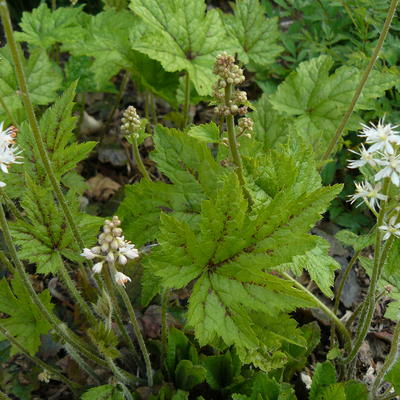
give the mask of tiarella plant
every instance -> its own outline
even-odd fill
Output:
[[[44,3],[23,15],[15,33],[5,0],[0,0],[0,13],[6,44],[0,50],[0,221],[2,234],[0,296],[0,361],[6,365],[0,380],[0,399],[30,399],[46,387],[62,386],[71,399],[234,399],[385,400],[400,395],[400,275],[397,262],[400,255],[400,132],[389,121],[397,121],[397,60],[394,49],[399,24],[388,34],[399,0],[341,2],[236,0],[232,5],[206,4],[205,0],[105,0],[97,3],[98,13],[92,16],[80,1],[61,7]],[[110,177],[124,182],[123,197],[116,196],[103,212],[85,203],[87,170],[106,170],[95,161],[96,142],[86,140],[92,132],[115,145],[125,158],[103,181],[119,186]],[[371,328],[378,329],[373,318],[379,301],[392,334],[384,361],[364,375],[359,357]],[[342,318],[341,302],[348,277],[359,264],[369,276],[367,291],[359,306]],[[335,274],[341,267],[330,250],[336,239],[347,246],[351,257],[335,284]],[[328,210],[332,221],[358,232],[340,229],[335,239],[314,228]],[[16,362],[19,353],[29,360],[29,385],[17,382],[25,368]],[[365,217],[362,224],[347,221],[348,216]],[[344,175],[344,189],[334,171]],[[348,170],[339,167],[349,156]],[[95,114],[103,123],[96,122],[86,111]],[[342,20],[329,23],[337,13]],[[331,160],[338,149],[339,161]],[[361,229],[370,222],[369,233]]]

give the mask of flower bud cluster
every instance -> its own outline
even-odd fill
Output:
[[[8,173],[8,168],[13,164],[17,164],[22,163],[18,159],[22,158],[20,155],[22,151],[15,145],[15,141],[17,134],[17,129],[12,126],[4,130],[3,129],[4,122],[0,122],[0,168],[4,173]],[[5,182],[0,182],[0,187],[6,186]]]
[[[137,132],[140,130],[141,126],[141,121],[139,115],[138,115],[135,107],[131,106],[129,106],[123,113],[121,129],[122,131],[125,135],[138,133]]]
[[[93,273],[101,273],[103,266],[106,261],[110,266],[121,265],[125,265],[128,261],[128,259],[134,259],[140,256],[139,255],[138,251],[133,244],[125,240],[124,238],[122,229],[120,228],[121,222],[117,216],[114,216],[111,221],[106,219],[103,226],[103,231],[98,238],[98,245],[89,249],[86,247],[80,255],[90,260],[95,259],[101,260],[93,266]],[[123,286],[132,279],[120,272],[116,271],[114,277],[117,283]]]
[[[248,112],[247,103],[247,96],[246,92],[237,90],[233,92],[230,99],[225,99],[225,90],[228,85],[236,86],[244,82],[245,78],[243,71],[239,66],[235,64],[235,59],[225,52],[217,56],[213,72],[220,77],[213,86],[213,95],[217,102],[218,103],[214,109],[214,112],[219,115],[225,116],[232,115],[238,115],[243,116]]]
[[[254,124],[252,119],[247,117],[242,117],[244,118],[240,118],[238,122],[239,131],[239,135],[237,136],[241,136],[243,134],[248,137],[251,137],[251,133],[253,130],[253,126]]]
[[[359,168],[368,165],[375,171],[374,178],[375,184],[366,181],[361,183],[356,183],[356,193],[349,198],[352,203],[358,199],[362,199],[369,206],[374,209],[379,206],[379,201],[388,201],[388,195],[380,193],[383,187],[383,179],[389,178],[393,185],[400,187],[400,135],[396,128],[398,127],[390,124],[385,124],[382,118],[377,125],[371,124],[370,126],[364,125],[359,137],[365,138],[366,144],[370,145],[367,149],[363,143],[359,152],[349,150],[360,157],[355,160],[349,160],[348,168]]]

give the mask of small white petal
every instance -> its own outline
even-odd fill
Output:
[[[94,264],[94,266],[92,268],[93,273],[101,273],[103,265],[104,262],[102,260],[101,262]]]
[[[126,283],[131,281],[131,278],[130,278],[121,272],[117,272],[116,274],[115,272],[115,279],[116,283],[122,286],[125,286]]]

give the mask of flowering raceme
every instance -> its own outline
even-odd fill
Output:
[[[17,164],[22,163],[18,159],[22,158],[20,155],[22,151],[15,145],[15,140],[17,132],[16,128],[11,126],[3,131],[4,122],[0,122],[0,168],[4,173],[8,173],[8,168],[13,164]],[[5,182],[0,181],[0,187],[6,186]]]
[[[115,265],[125,265],[128,261],[128,259],[133,259],[139,257],[139,253],[133,244],[125,240],[120,227],[121,223],[118,217],[114,216],[110,222],[110,220],[106,220],[103,226],[103,231],[98,238],[98,245],[90,249],[88,248],[83,249],[82,256],[90,260],[98,259],[99,261],[94,265],[92,269],[94,273],[101,273],[104,263],[107,262],[114,273],[114,278],[117,284],[124,286],[131,279],[121,272],[115,270]]]
[[[383,185],[382,181],[386,178],[390,178],[390,180],[395,186],[400,187],[400,135],[396,128],[398,127],[390,124],[385,124],[382,118],[377,125],[371,124],[370,126],[364,125],[359,137],[363,137],[370,146],[366,148],[363,143],[359,152],[349,150],[360,157],[358,160],[349,160],[348,168],[358,168],[366,166],[370,166],[375,172],[374,179],[377,183],[373,185],[369,182],[365,181],[360,183],[356,183],[356,193],[351,196],[349,201],[352,203],[361,198],[371,209],[375,210],[379,207],[380,201],[386,201],[388,197],[381,192]]]

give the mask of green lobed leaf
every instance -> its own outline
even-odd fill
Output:
[[[29,295],[22,284],[19,274],[15,274],[11,282],[11,287],[4,277],[0,282],[0,311],[10,317],[0,319],[1,325],[8,330],[10,334],[16,338],[19,342],[23,344],[30,354],[34,355],[38,350],[41,342],[39,337],[43,334],[47,334],[52,327],[43,317],[40,311],[32,301]],[[51,304],[51,297],[48,290],[44,290],[38,295],[42,302],[50,313],[53,308],[53,304]],[[13,348],[12,353],[18,353],[19,349]]]
[[[340,264],[328,254],[330,246],[328,242],[322,238],[318,237],[317,242],[317,246],[303,255],[297,256],[294,257],[292,262],[287,266],[297,275],[301,275],[304,268],[310,275],[310,278],[315,282],[320,289],[327,297],[332,298],[333,296],[332,288],[334,284],[335,272],[336,270],[341,268]]]
[[[197,91],[201,95],[207,95],[211,94],[214,78],[212,69],[216,55],[224,51],[235,51],[232,40],[226,35],[220,16],[216,10],[206,11],[206,3],[202,0],[166,0],[162,2],[155,0],[131,0],[130,8],[149,25],[141,38],[132,44],[134,49],[146,54],[151,58],[159,61],[167,71],[174,72],[183,70],[187,72]]]
[[[16,40],[27,42],[29,44],[45,49],[50,49],[53,44],[63,42],[69,38],[78,37],[82,36],[83,30],[78,21],[79,16],[82,12],[82,7],[67,7],[69,8],[59,7],[53,11],[49,9],[47,5],[43,3],[31,12],[23,12],[22,19],[20,25],[22,32],[15,32]]]
[[[205,380],[206,370],[203,366],[199,365],[195,365],[189,360],[181,360],[178,364],[175,371],[175,385],[179,388],[188,391],[192,389],[197,385],[201,383]]]
[[[123,226],[126,237],[138,245],[142,245],[155,239],[159,230],[160,216],[161,212],[172,214],[180,220],[187,223],[194,229],[198,224],[201,202],[210,196],[219,184],[220,177],[225,174],[225,170],[215,161],[206,145],[180,131],[157,126],[153,137],[156,149],[151,155],[152,160],[156,162],[160,171],[169,178],[173,185],[160,182],[151,182],[142,181],[138,184],[125,186],[125,197],[118,210],[118,214],[123,222]]]
[[[39,123],[41,134],[56,176],[65,185],[75,191],[82,193],[86,187],[81,177],[74,170],[77,164],[85,158],[95,146],[96,142],[77,143],[73,131],[76,124],[76,117],[72,116],[73,111],[76,83],[75,81],[63,94],[56,102],[53,106],[48,108],[43,114]],[[22,184],[24,178],[24,174],[34,176],[37,182],[44,186],[50,186],[48,175],[41,161],[39,152],[29,125],[26,123],[21,126],[18,138],[18,145],[23,151],[24,163],[11,171],[5,178],[7,185],[6,189],[11,196],[20,196],[25,187]]]
[[[229,34],[236,39],[239,57],[240,60],[249,65],[250,70],[259,67],[265,67],[275,62],[278,55],[283,51],[283,47],[277,44],[280,35],[278,27],[278,18],[266,18],[263,6],[260,4],[259,0],[241,0],[232,4],[233,14],[224,14],[222,19]]]
[[[20,246],[18,253],[21,258],[37,265],[37,272],[46,274],[57,272],[63,257],[76,262],[80,259],[79,251],[77,251],[75,238],[68,226],[61,210],[55,203],[52,192],[48,188],[37,185],[27,176],[26,181],[26,190],[21,203],[23,209],[26,215],[25,219],[12,222],[10,226],[16,244]],[[84,241],[89,244],[94,244],[102,219],[84,214],[78,211],[78,204],[72,203],[71,194],[68,199],[72,204],[75,221]]]
[[[296,190],[286,188],[277,193],[274,199],[252,218],[247,215],[247,203],[244,199],[235,173],[231,173],[225,177],[223,185],[211,199],[202,201],[199,230],[195,231],[185,222],[178,219],[173,215],[162,214],[160,232],[158,238],[159,246],[153,249],[151,255],[144,260],[145,266],[160,278],[164,287],[180,288],[197,279],[189,303],[187,322],[193,328],[200,345],[210,344],[228,346],[235,344],[243,362],[251,362],[266,370],[282,366],[286,360],[285,354],[279,351],[284,341],[305,347],[301,332],[294,325],[290,331],[291,319],[282,324],[284,313],[302,305],[309,305],[307,298],[287,281],[265,272],[315,247],[315,238],[306,233],[319,217],[322,211],[337,192],[339,188],[320,188],[298,198]],[[265,326],[259,321],[268,320]]]
[[[29,59],[22,58],[23,66],[32,103],[35,105],[45,105],[54,101],[57,96],[57,90],[61,87],[62,77],[59,68],[53,65],[44,50],[37,49],[30,52]],[[10,49],[8,45],[0,48],[0,97],[14,118],[17,117],[18,110],[22,108],[22,102],[18,94],[19,88],[13,65]],[[0,112],[5,112],[0,104]]]
[[[178,85],[178,75],[165,71],[159,62],[151,59],[144,54],[132,49],[131,41],[135,42],[145,28],[144,23],[136,16],[127,10],[116,11],[111,8],[94,16],[88,16],[87,26],[83,36],[75,37],[75,40],[64,43],[63,49],[69,51],[75,56],[93,56],[94,61],[90,69],[94,75],[97,87],[101,88],[109,84],[109,80],[122,69],[128,71],[139,86],[141,90],[148,90],[176,106],[176,93]]]
[[[312,380],[312,384],[309,396],[309,400],[315,400],[320,399],[319,395],[322,393],[325,388],[336,383],[336,373],[335,369],[333,365],[330,361],[327,361],[323,363],[318,363],[315,369],[314,374]],[[325,399],[328,400],[329,398]]]
[[[330,74],[334,61],[331,57],[323,55],[302,63],[279,86],[276,92],[270,98],[273,107],[284,115],[292,116],[296,128],[303,137],[315,144],[318,139],[318,147],[323,149],[331,138],[350,103],[359,81],[361,73],[356,67],[343,66],[337,69],[334,73]],[[393,76],[375,71],[366,86],[355,109],[373,109],[375,104],[370,101],[384,95],[385,91],[394,85]],[[352,125],[357,130],[358,125]]]

